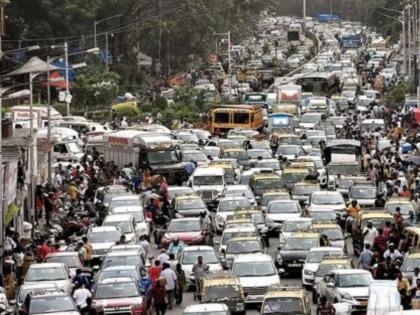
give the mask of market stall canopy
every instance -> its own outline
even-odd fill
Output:
[[[33,57],[30,59],[23,65],[19,68],[7,74],[6,76],[13,76],[26,74],[33,73],[44,73],[50,71],[58,70],[59,68],[53,65],[49,64],[49,65],[44,61],[37,57]]]
[[[60,72],[56,71],[55,71],[51,73],[49,77],[49,81],[50,87],[54,88],[65,89],[66,87],[66,81],[64,77],[62,76],[61,76]],[[74,88],[74,83],[72,83],[69,79],[69,88],[72,89]],[[43,82],[43,85],[47,86],[48,83],[47,80]]]

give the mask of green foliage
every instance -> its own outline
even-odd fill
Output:
[[[402,82],[397,85],[392,87],[386,94],[385,99],[386,99],[386,103],[388,106],[397,107],[401,105],[404,102],[406,94],[409,94],[413,92],[414,86],[414,82],[412,81],[408,81],[406,82]]]
[[[52,105],[61,115],[66,116],[67,114],[67,105],[64,103],[56,103]]]
[[[77,87],[74,92],[73,106],[77,109],[87,111],[99,109],[111,108],[112,102],[118,94],[119,75],[106,69],[106,67],[97,65],[92,65],[83,70],[77,77]]]
[[[118,117],[126,117],[129,119],[137,119],[140,113],[136,103],[134,102],[124,102],[126,103],[115,104],[112,108],[116,113]]]
[[[154,100],[152,102],[152,107],[158,109],[160,111],[165,110],[167,108],[168,104],[165,98],[161,96],[156,96]]]

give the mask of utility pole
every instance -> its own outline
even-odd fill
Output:
[[[29,155],[30,185],[31,188],[30,193],[30,204],[29,209],[32,216],[31,223],[34,224],[36,219],[35,206],[35,182],[34,178],[35,174],[34,169],[34,136],[33,132],[34,128],[33,105],[33,80],[37,75],[31,72],[29,75],[30,99],[30,129],[29,136],[30,144]]]
[[[405,7],[402,11],[403,19],[402,23],[403,35],[403,71],[406,76],[407,73],[407,45],[406,26],[405,16],[406,17]]]
[[[162,39],[162,23],[160,15],[161,9],[161,0],[158,0],[157,3],[158,7],[159,25],[158,45],[158,59],[159,71],[160,73],[161,61],[161,57]]]
[[[51,101],[50,80],[50,72],[49,68],[50,62],[50,58],[48,55],[47,60],[47,118],[48,122],[47,131],[47,142],[49,146],[51,142]],[[52,156],[51,150],[48,150],[48,182],[51,186],[52,182],[52,175],[51,171],[52,165]]]
[[[412,6],[410,5],[406,6],[408,7],[408,78],[411,78],[412,74],[412,45],[411,22],[411,10]]]
[[[67,116],[70,116],[70,105],[69,80],[68,61],[68,45],[67,40],[64,44],[65,62],[65,80],[66,80],[65,84],[66,90],[66,94],[65,98],[66,106]]]
[[[231,102],[232,96],[232,84],[231,67],[231,33],[229,30],[227,34],[228,38],[228,66],[229,84],[229,102]]]
[[[306,9],[307,11],[306,5],[306,3],[307,5],[306,0],[303,0],[303,13],[304,27],[306,27]]]
[[[108,69],[109,65],[109,49],[108,51],[109,47],[108,36],[108,32],[106,32],[105,35],[105,57],[106,61],[105,59],[106,68]]]
[[[1,220],[0,225],[1,223],[0,232],[1,230],[0,239],[0,247],[2,248],[2,252],[4,252],[4,219],[5,215],[4,210],[4,205],[3,201],[4,197],[4,175],[3,171],[2,148],[2,126],[0,127],[0,210]],[[2,39],[4,35],[4,7],[0,7],[0,27],[1,25],[0,34],[0,62],[3,56],[2,43]],[[0,115],[1,125],[2,125],[2,101],[3,89],[0,83]],[[1,262],[0,271],[3,275],[3,253],[1,257]]]

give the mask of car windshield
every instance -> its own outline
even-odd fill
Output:
[[[280,170],[280,165],[278,161],[262,160],[257,160],[256,162],[255,160],[254,166],[257,168],[267,168],[272,169],[275,171],[276,171]]]
[[[268,261],[261,262],[255,261],[250,261],[248,262],[239,262],[234,264],[233,270],[234,274],[240,277],[253,277],[272,276],[277,274],[273,263]]]
[[[271,201],[276,200],[290,200],[290,195],[289,197],[288,193],[283,193],[285,194],[274,194],[264,195],[261,200],[261,206],[267,206]]]
[[[333,270],[346,269],[351,269],[351,268],[350,264],[322,264],[322,262],[319,266],[317,271],[316,272],[316,277],[323,277],[329,272]]]
[[[281,297],[276,298],[271,298],[265,299],[263,306],[263,314],[285,314],[302,315],[305,313],[304,310],[303,299],[299,298],[287,297]]]
[[[406,259],[405,259],[401,269],[402,269],[403,272],[413,272],[414,268],[420,266],[420,258],[408,258]]]
[[[194,180],[193,178],[194,184],[195,186],[212,185],[223,185],[223,176],[212,176],[208,175],[210,176],[194,176]]]
[[[134,269],[130,269],[114,270],[110,269],[112,270],[105,270],[99,273],[97,277],[96,282],[98,283],[105,279],[123,277],[130,277],[134,279],[134,280],[138,280],[139,276],[138,272]]]
[[[69,312],[73,312],[77,311],[77,310],[73,301],[69,296],[42,296],[40,297],[32,298],[29,306],[29,310],[28,314],[41,314],[50,313]]]
[[[324,257],[328,255],[333,254],[337,256],[342,256],[342,252],[340,251],[310,251],[307,256],[307,262],[310,263],[320,263],[323,259]]]
[[[344,203],[343,197],[339,194],[314,194],[312,200],[313,204],[318,205],[339,205]]]
[[[105,269],[112,266],[136,266],[143,263],[139,255],[135,255],[123,256],[121,253],[121,256],[106,256],[102,264],[102,269]]]
[[[119,221],[121,222],[115,221],[104,221],[103,224],[103,226],[118,226],[124,235],[125,234],[132,233],[133,231],[133,227],[131,221]]]
[[[293,195],[309,195],[313,192],[321,190],[320,189],[318,185],[295,185],[292,192]]]
[[[271,149],[271,148],[268,142],[264,141],[250,141],[250,146],[254,149],[269,149],[267,150]]]
[[[219,204],[218,211],[221,212],[230,212],[235,210],[238,208],[250,207],[250,202],[248,198],[240,198],[242,199],[230,200],[221,200]]]
[[[167,150],[165,151],[148,151],[147,154],[147,158],[148,162],[152,165],[161,164],[170,164],[177,163],[178,159],[177,155],[175,151],[171,151]]]
[[[47,257],[45,262],[50,263],[64,263],[64,265],[70,268],[75,268],[82,267],[78,258],[74,256],[63,256],[59,255],[61,256],[53,256]]]
[[[277,151],[277,155],[299,155],[301,152],[301,148],[298,146],[279,146],[279,147]]]
[[[197,198],[194,198],[190,199],[185,199],[177,200],[176,205],[176,209],[179,210],[184,210],[202,208],[207,208],[202,200],[202,199]]]
[[[330,164],[326,167],[328,168],[328,173],[332,175],[345,174],[351,174],[358,173],[359,171],[358,164]]]
[[[321,121],[321,115],[305,114],[301,117],[301,120],[299,120],[303,123],[319,123],[317,122]]]
[[[200,232],[201,230],[201,226],[199,221],[197,220],[172,220],[169,225],[167,231],[170,233],[192,232]]]
[[[399,207],[401,211],[400,211],[402,215],[408,215],[412,210],[414,213],[414,207],[412,203],[402,203],[400,204],[390,204],[386,205],[386,210],[392,214],[395,214],[397,206],[398,207]]]
[[[230,158],[240,160],[248,160],[248,159],[247,155],[245,151],[227,151],[229,152],[225,152],[223,155],[224,158]]]
[[[78,145],[74,142],[69,142],[68,144],[67,142],[67,147],[70,152],[74,154],[83,153],[83,152]]]
[[[98,284],[94,297],[96,299],[103,299],[122,298],[135,297],[139,296],[139,292],[134,282],[126,282],[128,283],[108,284]]]
[[[191,152],[185,153],[185,151],[182,155],[182,161],[184,162],[197,161],[204,162],[202,161],[207,161],[207,157],[206,156],[203,152],[197,151],[198,152],[190,153]]]
[[[204,303],[210,302],[223,301],[227,301],[230,299],[237,299],[242,297],[240,289],[240,287],[236,285],[232,285],[228,286],[211,286],[205,289]]]
[[[316,238],[305,238],[301,237],[299,238],[293,237],[289,237],[286,241],[284,248],[286,250],[308,250],[319,245]]]
[[[192,189],[188,187],[178,189],[178,186],[177,189],[168,189],[168,195],[169,199],[173,199],[177,196],[183,195],[186,194],[192,193]]]
[[[225,191],[224,196],[244,196],[248,198],[253,198],[253,194],[252,193],[249,189],[249,188],[242,188],[240,189],[230,189]]]
[[[309,173],[309,171],[305,171],[307,172],[293,172],[283,173],[282,178],[285,183],[296,183],[301,181],[304,180]]]
[[[105,193],[103,199],[103,203],[105,204],[109,204],[113,197],[123,194],[127,194],[127,189],[123,188],[125,189],[112,190]]]
[[[349,274],[343,274],[339,275],[339,287],[367,287],[373,281],[372,277],[370,273],[353,273]]]
[[[232,254],[236,255],[236,254],[257,253],[262,252],[262,249],[260,244],[257,240],[253,241],[249,240],[250,241],[246,241],[241,240],[241,241],[230,241],[226,249],[226,253],[228,254]]]
[[[260,157],[263,159],[267,159],[272,158],[272,156],[271,151],[265,150],[249,150],[247,153],[248,157],[251,159],[257,159]]]
[[[353,186],[351,189],[349,197],[351,199],[375,199],[376,197],[376,187],[357,187]]]
[[[309,217],[316,220],[323,221],[335,221],[337,218],[337,216],[335,212],[331,211],[312,211],[309,213]]]
[[[339,227],[336,228],[322,229],[322,234],[326,235],[328,238],[328,240],[333,241],[344,240],[344,237],[342,231]]]
[[[25,282],[52,281],[68,280],[68,276],[64,268],[60,267],[46,267],[44,268],[31,268],[29,269],[25,279]]]
[[[255,184],[255,188],[258,189],[262,190],[267,189],[279,189],[283,188],[283,184],[280,178],[273,178],[269,179],[264,179],[256,180]]]
[[[299,206],[297,202],[278,202],[274,201],[269,204],[267,209],[267,213],[299,213],[300,211]]]
[[[117,231],[105,231],[103,232],[89,232],[87,235],[88,239],[90,243],[114,243],[120,239],[121,233]]]
[[[312,224],[311,221],[301,221],[303,222],[295,221],[286,221],[283,226],[282,231],[285,232],[291,232],[307,230],[311,227]]]
[[[141,207],[141,203],[140,198],[129,198],[131,199],[126,199],[122,200],[118,199],[119,200],[112,199],[109,205],[109,209],[111,210],[117,207],[137,206]]]
[[[182,258],[182,264],[185,265],[191,265],[196,263],[197,262],[197,258],[198,256],[202,256],[203,257],[203,261],[207,264],[218,264],[219,262],[218,258],[214,250],[199,250],[195,251],[184,251]]]

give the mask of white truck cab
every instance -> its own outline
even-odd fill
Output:
[[[207,204],[216,205],[217,203],[217,199],[222,193],[226,185],[225,178],[225,173],[224,169],[220,168],[202,168],[200,167],[195,169],[193,173],[190,177],[188,181],[194,192],[200,193],[201,197]]]

